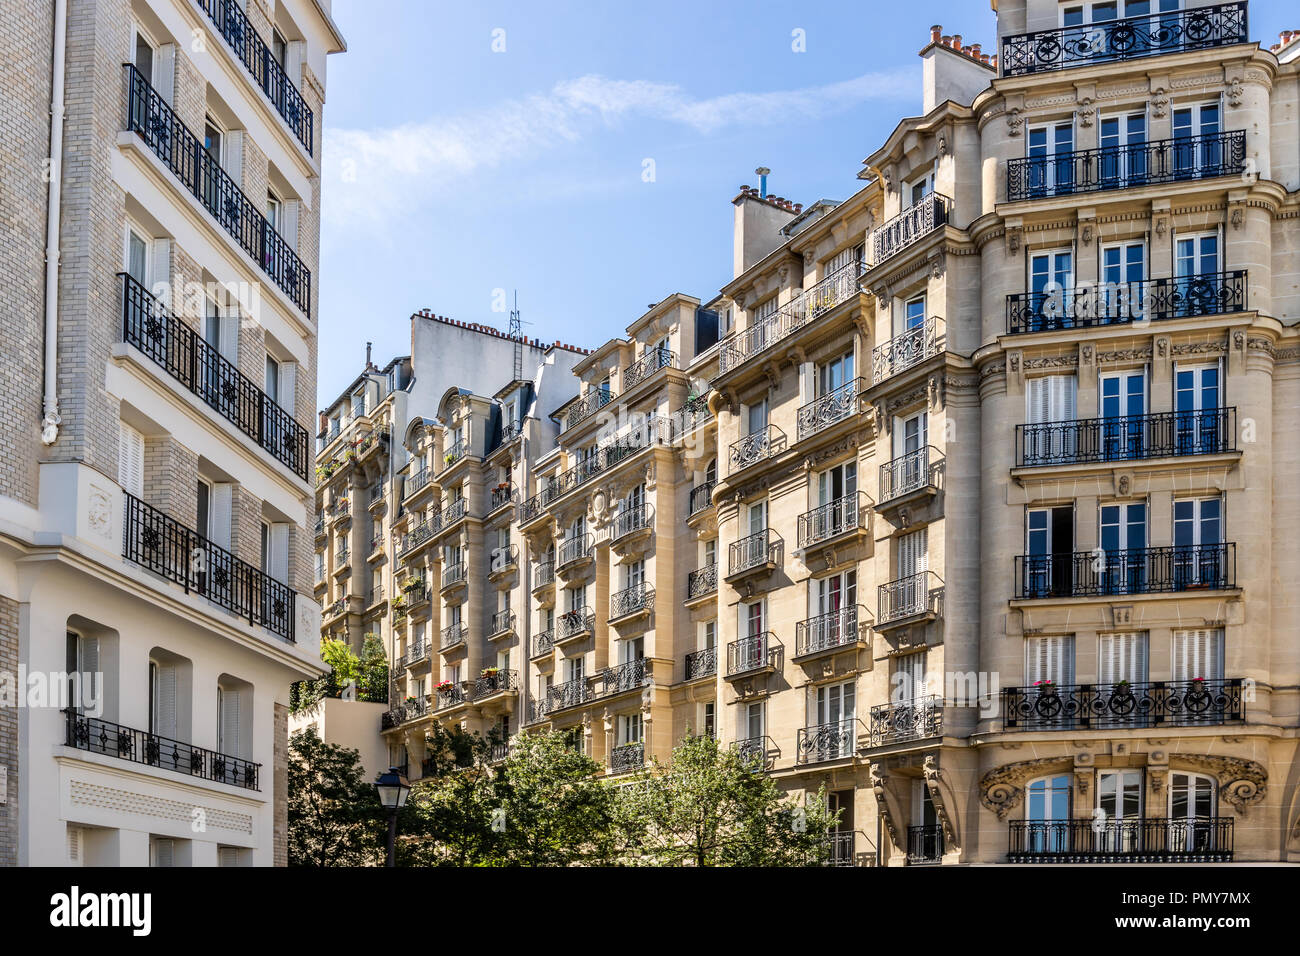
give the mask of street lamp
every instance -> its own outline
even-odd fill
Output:
[[[388,816],[387,858],[386,867],[395,867],[395,847],[398,814],[406,802],[410,789],[409,780],[396,768],[390,768],[387,772],[379,775],[374,785],[378,793],[379,798]]]

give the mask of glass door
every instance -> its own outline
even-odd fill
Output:
[[[1175,178],[1198,178],[1221,175],[1224,158],[1223,145],[1219,136],[1222,126],[1221,108],[1218,102],[1195,105],[1173,110],[1173,148],[1172,165]]]
[[[1105,594],[1136,594],[1146,591],[1147,575],[1147,507],[1145,502],[1118,505],[1103,505],[1100,509],[1100,539],[1102,549],[1105,553],[1105,563],[1099,588]]]
[[[1141,459],[1146,456],[1146,373],[1142,370],[1106,373],[1100,375],[1101,449],[1102,458],[1107,461]]]
[[[855,682],[849,681],[844,683],[817,687],[810,729],[816,759],[825,760],[851,756],[856,750],[856,713]],[[810,742],[805,737],[805,746]]]
[[[1146,136],[1147,128],[1145,112],[1102,118],[1100,125],[1099,179],[1105,188],[1121,188],[1141,184],[1145,181],[1147,170]]]
[[[1071,813],[1072,775],[1062,774],[1032,781],[1026,789],[1026,807],[1024,849],[1026,853],[1041,854],[1063,853],[1074,849],[1071,837]]]
[[[1039,252],[1030,256],[1030,293],[1031,319],[1028,331],[1069,327],[1067,313],[1072,305],[1069,301],[1073,284],[1072,255],[1070,251]]]
[[[1100,852],[1130,854],[1144,849],[1142,822],[1143,775],[1140,769],[1098,771],[1096,815],[1093,822],[1094,850]]]
[[[1181,499],[1174,500],[1173,569],[1174,586],[1177,591],[1196,588],[1214,588],[1223,586],[1223,555],[1219,546],[1222,540],[1222,502],[1219,497],[1207,498]]]
[[[1174,310],[1177,317],[1213,314],[1219,311],[1219,294],[1221,290],[1220,269],[1219,237],[1217,233],[1177,238],[1175,249],[1175,288],[1177,297]]]
[[[1169,806],[1167,826],[1168,850],[1172,852],[1201,853],[1219,849],[1215,825],[1217,782],[1215,778],[1195,773],[1173,772],[1169,776]]]
[[[1031,128],[1027,135],[1028,155],[1031,161],[1028,165],[1028,191],[1031,196],[1043,196],[1064,194],[1072,191],[1074,181],[1073,154],[1073,127],[1069,122]]]

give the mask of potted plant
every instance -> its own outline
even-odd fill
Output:
[[[1120,697],[1128,697],[1132,692],[1132,688],[1130,682],[1126,679],[1122,679],[1114,684],[1114,695]]]
[[[409,707],[414,705],[417,701],[416,697],[409,695],[404,699],[404,704]]]
[[[500,670],[499,667],[493,666],[489,666],[481,669],[480,676],[483,677],[494,677],[498,675]]]
[[[1035,686],[1041,695],[1046,696],[1050,696],[1056,694],[1056,684],[1050,679],[1043,679],[1035,682]]]
[[[445,679],[438,683],[437,688],[438,692],[445,692],[450,690],[453,686],[452,681]]]

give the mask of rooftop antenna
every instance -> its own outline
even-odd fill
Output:
[[[771,172],[770,168],[760,166],[754,171],[760,178],[760,198],[766,198],[768,194],[767,191],[767,177]]]
[[[521,318],[521,314],[517,304],[517,290],[514,290],[514,307],[510,313],[508,337],[514,341],[514,374],[513,379],[518,382],[523,376],[523,344],[522,325],[525,324]]]

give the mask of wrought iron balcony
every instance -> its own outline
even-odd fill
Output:
[[[434,526],[436,532],[447,529],[467,516],[468,510],[468,499],[460,498],[451,502],[439,513],[430,519]]]
[[[472,691],[472,700],[477,701],[502,693],[519,690],[520,686],[519,672],[512,669],[496,669],[488,668],[488,673],[482,674],[474,683]]]
[[[890,501],[923,489],[932,484],[931,460],[933,451],[935,461],[939,458],[938,452],[929,446],[925,446],[880,465],[879,482],[880,506]]]
[[[136,348],[163,369],[185,389],[195,395],[297,476],[305,480],[308,473],[308,432],[294,418],[291,410],[283,408],[187,325],[173,316],[147,289],[123,272],[123,341]]]
[[[675,438],[675,421],[669,416],[652,415],[637,418],[631,429],[608,442],[597,450],[598,459],[601,463],[599,470],[610,469],[644,449],[655,445],[664,446],[671,445]]]
[[[1007,202],[1130,188],[1165,183],[1241,174],[1246,171],[1245,132],[1238,130],[1132,144],[1016,158],[1007,163]]]
[[[677,354],[669,350],[660,348],[647,349],[641,358],[629,366],[624,372],[622,378],[622,383],[625,393],[663,368],[677,368]]]
[[[651,682],[651,671],[646,658],[639,658],[601,671],[599,677],[601,684],[598,696],[606,696],[623,693],[642,688]]]
[[[715,562],[701,568],[693,570],[688,574],[687,591],[687,601],[717,592],[718,572],[718,566]]]
[[[467,623],[457,622],[442,628],[440,635],[440,649],[445,650],[463,643],[467,640],[469,629]]]
[[[1216,454],[1234,451],[1236,447],[1236,407],[1183,412],[1172,412],[1018,425],[1016,462],[1020,467],[1033,467]]]
[[[324,536],[325,530],[324,514],[321,514],[317,516],[314,526],[314,532],[316,537],[320,537]]]
[[[293,134],[309,154],[313,154],[314,122],[313,112],[269,47],[252,26],[237,0],[198,0],[199,5],[248,71],[254,82],[264,93],[284,120]]]
[[[534,565],[534,574],[532,586],[532,590],[537,591],[550,586],[554,584],[555,576],[555,564],[553,559],[540,562]]]
[[[446,590],[460,585],[466,583],[466,567],[464,563],[451,564],[442,571],[441,586],[442,590]]]
[[[931,193],[875,229],[870,236],[873,256],[872,267],[880,265],[888,259],[946,225],[951,211],[952,199],[939,193]]]
[[[470,445],[468,440],[462,437],[458,439],[443,452],[443,470],[448,469],[460,460],[468,455],[470,450]]]
[[[381,584],[371,588],[367,600],[367,604],[370,608],[385,601],[385,589]]]
[[[933,865],[941,862],[944,851],[944,841],[942,825],[937,824],[908,826],[906,858],[908,865]]]
[[[784,450],[785,434],[774,425],[770,424],[760,430],[750,434],[731,444],[729,451],[730,474],[734,474],[745,468],[764,460]]]
[[[520,506],[518,514],[520,524],[526,524],[546,514],[546,508],[558,495],[551,483],[545,482],[538,493],[525,500]]]
[[[827,852],[824,865],[835,867],[852,867],[856,865],[855,846],[855,831],[837,831],[828,835],[826,840],[827,846]]]
[[[924,571],[878,586],[878,602],[877,627],[923,615],[939,613],[942,600],[943,588],[934,572]]]
[[[1243,683],[1240,678],[1199,678],[1194,680],[1082,685],[1062,685],[1043,683],[1033,687],[1009,687],[1002,690],[1003,729],[1043,730],[1210,725],[1220,725],[1244,720]]]
[[[1164,54],[1221,47],[1248,42],[1246,1],[1140,16],[1005,37],[1001,46],[1000,66],[1003,76],[1017,76]]]
[[[399,667],[411,667],[428,660],[430,653],[430,648],[426,642],[422,641],[411,645],[399,660]]]
[[[693,516],[702,512],[712,506],[712,492],[715,486],[715,482],[707,482],[691,489],[689,497],[689,514]]]
[[[492,488],[489,494],[489,511],[492,512],[509,504],[516,500],[517,495],[513,487],[508,483]]]
[[[1235,588],[1235,542],[1183,545],[1038,555],[1020,555],[1015,558],[1016,587],[1015,598],[1021,599],[1076,597],[1179,592]]]
[[[644,742],[634,742],[612,748],[610,753],[609,768],[609,773],[625,773],[640,768],[644,765]]]
[[[1172,863],[1176,862],[1213,863],[1232,862],[1234,840],[1234,819],[1230,817],[1185,817],[1117,820],[1078,819],[1046,822],[1016,821],[1010,822],[1008,861],[1014,863]]]
[[[802,549],[818,546],[847,534],[866,529],[870,513],[870,501],[864,492],[859,491],[839,498],[799,516],[797,523],[797,546]]]
[[[779,752],[773,739],[768,735],[737,739],[733,745],[741,761],[755,769],[770,769],[775,757]]]
[[[796,623],[795,659],[816,655],[839,648],[856,644],[862,639],[859,632],[859,624],[869,624],[870,619],[865,608],[851,603],[831,612],[815,616]]]
[[[418,492],[428,485],[431,477],[432,470],[427,468],[421,468],[406,479],[404,490],[404,497],[409,498],[413,496]]]
[[[589,533],[581,535],[569,537],[560,542],[557,552],[557,569],[590,559],[594,553],[594,536]]]
[[[942,352],[939,333],[940,320],[932,315],[919,325],[907,330],[873,349],[872,356],[872,381],[874,385],[917,365]]]
[[[859,397],[867,385],[862,378],[856,378],[823,395],[812,402],[801,406],[797,412],[797,436],[800,441],[810,437],[856,415],[859,409]]]
[[[634,507],[622,509],[614,517],[612,533],[612,538],[615,542],[641,532],[653,530],[654,522],[654,510],[651,505],[643,503]]]
[[[519,545],[512,543],[491,548],[490,555],[489,578],[496,580],[501,578],[517,569],[519,556]]]
[[[523,428],[523,423],[517,420],[512,422],[503,422],[501,426],[500,436],[495,447],[500,448],[505,446],[516,439],[522,434]]]
[[[727,678],[767,669],[780,669],[783,647],[771,631],[745,637],[727,644]]]
[[[710,647],[698,651],[687,653],[684,660],[684,680],[688,681],[715,675],[717,671],[717,647]]]
[[[942,735],[944,702],[941,696],[925,696],[897,702],[872,706],[870,713],[870,735],[872,747],[877,747],[929,738]]]
[[[797,733],[796,752],[796,764],[806,764],[848,758],[856,755],[859,723],[855,718],[800,728]]]
[[[546,704],[546,713],[552,713],[558,710],[583,704],[595,699],[586,678],[580,678],[553,685],[547,689]]]
[[[431,540],[437,529],[436,523],[431,520],[417,525],[409,532],[402,536],[398,552],[398,558],[404,557],[417,548]]]
[[[609,619],[613,620],[651,610],[654,605],[655,592],[654,588],[643,583],[614,593],[610,599],[610,608]]]
[[[778,565],[781,539],[769,528],[744,537],[729,545],[729,577],[754,572],[771,570]]]
[[[555,641],[559,642],[575,638],[592,632],[594,628],[594,614],[589,608],[584,607],[562,612],[556,618],[555,629]]]
[[[549,709],[548,702],[545,698],[540,700],[529,700],[528,705],[526,723],[531,724],[539,723],[548,719]]]
[[[506,608],[495,613],[492,617],[490,627],[490,636],[504,635],[514,631],[516,618],[513,610]]]
[[[1246,310],[1248,289],[1246,269],[1121,283],[1059,287],[1041,292],[1009,294],[1007,298],[1007,334],[1019,334],[1238,313]]]
[[[290,245],[267,220],[260,210],[264,204],[251,201],[165,101],[132,64],[125,64],[129,82],[127,129],[138,134],[144,142],[272,280],[306,315],[311,316],[311,274]]]
[[[714,416],[709,409],[706,396],[699,396],[693,399],[688,399],[675,413],[676,427],[675,434],[680,435],[685,435],[712,420]]]
[[[74,708],[65,709],[65,746],[77,749],[251,790],[260,790],[259,777],[261,764],[94,717],[79,714]]]
[[[123,557],[182,587],[187,592],[202,594],[207,600],[288,642],[295,642],[294,592],[289,586],[236,557],[231,553],[132,495],[124,492],[125,510]]]
[[[350,553],[349,549],[340,549],[335,552],[335,561],[336,571],[349,566],[350,557]]]
[[[565,424],[566,430],[574,428],[583,421],[617,398],[615,394],[606,388],[589,389],[587,396],[569,407],[565,417]]]
[[[471,697],[472,685],[468,682],[444,682],[437,686],[434,697],[436,704],[432,709],[441,710],[459,706],[468,702]]]

